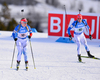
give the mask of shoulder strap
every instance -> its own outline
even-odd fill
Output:
[[[85,26],[87,26],[83,20],[81,21],[83,22]]]
[[[20,29],[21,25],[20,23],[17,31],[17,33]],[[26,26],[27,31],[29,31],[28,26]]]
[[[85,26],[88,26],[84,23],[83,19],[82,22],[83,22]],[[76,26],[78,22],[77,20],[75,26]]]
[[[77,25],[78,21],[76,19],[76,22],[75,27]]]

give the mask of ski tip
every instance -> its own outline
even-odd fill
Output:
[[[12,68],[11,66],[10,68]]]
[[[96,59],[94,56],[93,59]]]
[[[36,69],[35,67],[34,69]]]

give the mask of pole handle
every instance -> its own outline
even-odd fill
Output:
[[[81,10],[80,8],[79,11],[79,15],[81,11]]]

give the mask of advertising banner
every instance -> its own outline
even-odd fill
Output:
[[[52,12],[48,13],[48,36],[55,36],[64,37],[68,37],[67,28],[68,30],[68,28],[73,22],[74,21],[76,20],[76,15],[78,14],[74,13],[70,13],[66,14],[63,12],[62,13],[58,12]],[[93,38],[94,39],[98,39],[96,40],[100,39],[100,16],[96,14],[94,14],[90,13],[92,14],[88,13],[86,14],[82,14],[83,20],[84,18],[87,22],[91,30],[91,34]],[[84,32],[87,39],[88,38],[90,37],[88,35],[90,34],[86,31]],[[73,32],[75,31],[71,30],[71,33],[73,37]]]

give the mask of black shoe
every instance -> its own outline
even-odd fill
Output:
[[[82,55],[78,54],[78,58],[79,62],[82,62],[81,56]]]
[[[28,61],[25,61],[25,66],[27,70],[28,68]]]
[[[17,61],[17,66],[21,65],[20,64],[20,61]]]
[[[17,70],[19,69],[20,61],[17,61],[17,66],[16,64]]]
[[[94,56],[90,54],[90,51],[87,51],[88,57],[93,58],[94,58]]]

